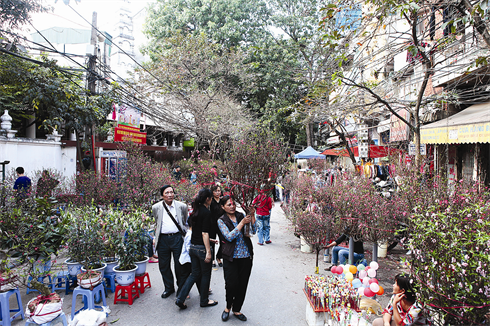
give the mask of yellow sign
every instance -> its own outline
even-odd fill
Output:
[[[490,143],[490,122],[484,122],[486,123],[470,124],[457,126],[421,129],[421,144],[445,144],[475,143],[479,142],[484,143]]]

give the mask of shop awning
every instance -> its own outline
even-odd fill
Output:
[[[379,158],[383,157],[396,155],[400,153],[400,150],[384,146],[373,145],[369,145],[369,158]],[[340,149],[328,149],[321,153],[324,155],[341,156],[348,157],[349,155],[347,149],[344,148]],[[358,150],[358,146],[351,147],[351,148],[355,157],[359,156]]]
[[[421,127],[421,144],[444,144],[479,143],[490,143],[490,102],[486,102],[479,104],[473,105],[458,113],[447,118]]]

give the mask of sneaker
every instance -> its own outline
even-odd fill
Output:
[[[257,244],[262,246],[264,244],[259,242]]]
[[[336,265],[331,265],[327,267],[323,270],[327,271],[331,271],[332,267]]]
[[[269,241],[264,242],[267,244],[271,244],[273,242],[269,240]]]

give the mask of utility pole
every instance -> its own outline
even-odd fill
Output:
[[[94,10],[92,20],[91,38],[90,43],[93,47],[93,55],[90,55],[89,60],[88,88],[91,96],[96,95],[96,79],[97,81],[96,72],[97,48],[97,33],[96,29],[97,23],[97,14]],[[91,145],[92,143],[91,149],[93,168],[95,172],[97,171],[95,155],[95,145],[94,128],[94,124],[91,127]]]
[[[92,24],[91,37],[90,43],[93,47],[93,55],[89,55],[89,65],[88,84],[88,88],[91,93],[91,95],[95,95],[96,91],[96,76],[95,72],[96,68],[97,50],[97,33],[96,29],[97,21],[97,13],[93,12],[92,20]]]

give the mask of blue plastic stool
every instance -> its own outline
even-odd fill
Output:
[[[101,283],[94,287],[93,290],[81,288],[82,287],[78,286],[73,291],[71,316],[73,320],[75,314],[84,309],[88,309],[103,308],[100,306],[96,306],[95,303],[96,297],[102,298],[103,305],[107,307],[106,301],[104,285],[105,284]],[[75,310],[76,304],[76,298],[79,294],[83,296],[84,307],[78,310]]]
[[[51,321],[46,323],[40,324],[35,323],[35,322],[27,320],[25,325],[34,325],[47,326],[51,326],[61,322],[64,325],[62,326],[67,326],[67,322],[65,314],[62,311],[61,314]]]
[[[106,290],[110,290],[113,294],[116,290],[116,284],[115,280],[116,274],[114,273],[106,273],[104,274],[105,284],[105,288]]]
[[[6,292],[0,293],[0,304],[1,318],[0,325],[5,326],[10,326],[13,320],[20,315],[23,320],[24,318],[24,313],[22,304],[21,299],[20,292],[17,288],[13,290],[10,290]],[[9,297],[15,293],[17,299],[18,309],[10,309],[9,302]],[[9,316],[11,312],[17,312],[13,316]]]
[[[47,275],[41,276],[37,278],[37,281],[41,283],[44,283],[44,280],[47,276],[48,278],[48,282],[47,286],[51,288],[51,292],[54,292],[55,285],[53,283],[50,275],[49,274]],[[27,283],[27,287],[26,294],[28,294],[31,292],[38,292],[39,294],[39,291],[30,288],[30,284],[34,277],[30,276],[29,275]]]
[[[77,281],[76,277],[72,276],[67,272],[69,271],[60,271],[53,279],[53,292],[56,290],[65,290],[65,294],[67,295],[74,291],[70,288],[74,283],[75,285]]]

